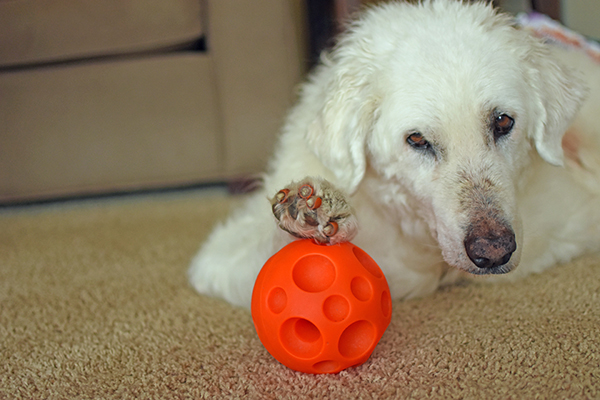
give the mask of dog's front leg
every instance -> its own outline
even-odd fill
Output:
[[[356,217],[347,199],[347,195],[324,179],[308,177],[298,182],[292,182],[286,187],[278,192],[271,200],[273,214],[277,218],[279,227],[297,238],[310,238],[320,243],[327,244],[333,244],[352,240],[355,236],[358,229]]]

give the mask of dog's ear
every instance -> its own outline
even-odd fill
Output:
[[[553,165],[563,166],[564,158],[562,144],[562,137],[572,121],[587,93],[587,88],[581,79],[572,71],[559,65],[551,56],[548,50],[540,43],[534,43],[533,49],[528,58],[530,69],[530,77],[534,95],[534,122],[530,134],[537,151],[544,160]]]
[[[318,104],[319,109],[307,132],[307,140],[312,150],[326,167],[332,171],[338,180],[337,184],[349,193],[353,193],[363,178],[366,170],[366,138],[374,123],[375,103],[368,72],[370,68],[358,57],[351,57],[351,44],[339,48],[329,59],[324,58],[322,67],[315,75],[311,85],[320,87],[321,91],[315,96],[311,96]],[[360,56],[365,57],[364,51]]]

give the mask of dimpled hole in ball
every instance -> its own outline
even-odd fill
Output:
[[[335,268],[332,262],[326,257],[319,255],[310,255],[302,258],[294,265],[292,275],[294,283],[303,291],[314,293],[323,291],[329,288],[334,283],[336,276]]]
[[[330,360],[326,360],[317,363],[313,365],[313,369],[314,368],[321,373],[331,373],[336,371],[341,368],[341,364],[338,362]]]
[[[382,312],[385,317],[388,317],[390,314],[392,309],[392,305],[390,293],[387,291],[382,292],[381,301]]]
[[[314,324],[307,320],[302,318],[291,318],[284,322],[281,327],[280,336],[281,342],[287,350],[294,356],[302,358],[311,358],[317,356],[320,352],[323,346],[323,338],[320,331]]]
[[[373,290],[368,280],[363,277],[359,276],[352,279],[351,284],[351,291],[356,298],[361,301],[367,301],[371,299],[373,295]]]
[[[332,295],[325,300],[323,304],[323,313],[330,321],[335,322],[339,322],[344,320],[348,316],[350,308],[349,302],[343,297],[339,295]]]
[[[353,252],[356,257],[366,270],[370,273],[377,278],[381,278],[383,276],[378,266],[374,260],[366,253],[361,249],[357,247],[353,247]]]
[[[287,304],[287,295],[285,291],[279,287],[275,287],[269,294],[267,300],[268,307],[273,313],[278,314],[282,312],[286,308]]]
[[[341,335],[338,344],[339,353],[343,356],[349,358],[355,358],[361,356],[367,352],[372,346],[376,344],[376,332],[374,326],[369,322],[365,320],[360,320],[347,327]]]

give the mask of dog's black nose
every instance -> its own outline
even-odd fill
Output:
[[[501,260],[495,259],[496,260],[483,257],[474,258],[471,253],[467,252],[469,257],[474,264],[478,267],[484,269],[488,269],[503,265],[507,263],[510,259],[514,251],[507,253]]]
[[[491,269],[508,263],[512,255],[517,247],[514,232],[508,227],[504,225],[497,225],[492,229],[486,229],[480,226],[475,229],[471,229],[464,242],[465,249],[470,260],[478,267],[482,269]]]

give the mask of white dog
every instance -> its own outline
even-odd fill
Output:
[[[582,54],[561,55],[584,72],[577,75],[556,62],[549,49],[487,5],[447,0],[426,1],[418,5],[394,3],[369,9],[352,25],[331,54],[323,56],[322,63],[302,89],[298,105],[290,112],[262,189],[248,200],[246,205],[215,230],[194,259],[189,272],[192,285],[201,293],[219,296],[235,304],[249,307],[254,281],[265,260],[296,237],[308,237],[330,245],[349,239],[369,253],[385,272],[393,298],[407,298],[429,294],[439,286],[470,274],[495,276],[513,271],[508,278],[539,271],[600,247],[600,132],[597,120],[600,113],[600,68]],[[572,125],[575,116],[587,93],[589,99]]]

